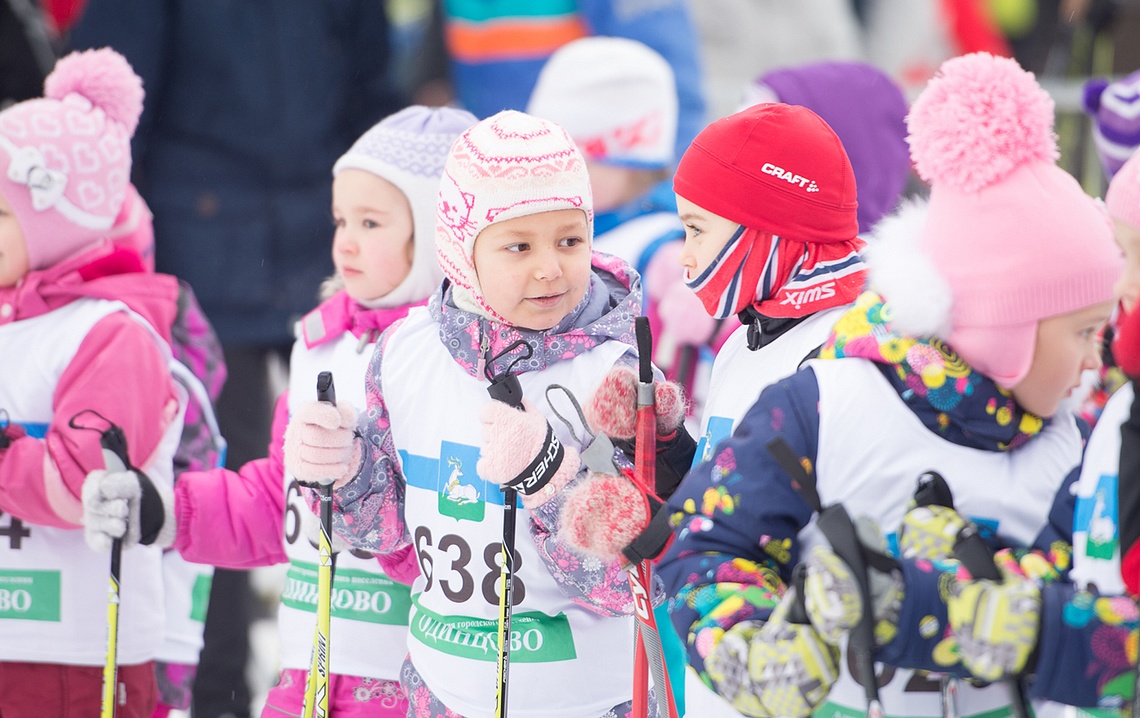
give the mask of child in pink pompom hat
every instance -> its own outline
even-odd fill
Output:
[[[411,591],[412,618],[401,680],[415,718],[489,715],[496,703],[495,631],[499,621],[498,591],[504,527],[503,485],[518,487],[513,590],[515,619],[520,638],[511,649],[509,701],[511,715],[586,718],[628,715],[633,684],[633,593],[620,559],[584,554],[568,527],[567,506],[585,485],[605,494],[633,488],[622,453],[601,446],[565,394],[569,392],[598,424],[619,426],[634,413],[633,395],[623,393],[635,358],[633,320],[640,313],[641,279],[619,258],[592,252],[593,200],[584,157],[567,132],[557,123],[506,110],[472,126],[454,141],[445,163],[436,206],[435,247],[445,280],[425,308],[416,308],[381,337],[366,372],[365,407],[357,420],[351,407],[300,402],[291,416],[284,443],[285,467],[300,480],[334,485],[334,529],[356,546],[381,555],[410,550],[421,567]],[[616,499],[626,523],[614,528],[634,537],[649,520],[645,491],[630,491]],[[675,430],[682,412],[675,401],[667,431]]]
[[[948,60],[916,100],[908,117],[908,144],[918,173],[931,184],[931,196],[882,221],[867,249],[871,286],[839,317],[815,359],[763,391],[729,438],[690,472],[668,504],[676,541],[659,563],[678,634],[689,638],[689,665],[739,712],[754,716],[808,716],[818,711],[862,714],[875,699],[887,714],[941,715],[941,690],[913,691],[932,672],[946,674],[962,715],[1009,711],[1013,685],[980,687],[976,682],[1019,678],[1028,698],[1081,706],[1123,706],[1130,697],[1138,611],[1121,597],[1081,592],[1067,576],[1074,539],[1089,523],[1072,504],[1088,429],[1064,403],[1085,371],[1101,366],[1097,334],[1109,318],[1123,261],[1104,210],[1057,164],[1052,101],[1032,76],[1011,60],[978,53]],[[1001,580],[975,580],[955,562],[955,540],[968,521],[984,526],[984,540],[999,553]],[[834,546],[814,518],[819,508],[839,505],[859,523],[858,540]],[[944,505],[914,507],[918,479],[935,472],[945,481]],[[870,697],[857,682],[860,656],[885,666],[876,696]],[[855,568],[840,553],[862,549],[866,565]],[[784,677],[793,673],[804,690],[789,698]],[[855,629],[866,619],[872,629],[864,644]]]
[[[118,644],[119,715],[149,716],[156,702],[154,662],[164,636],[162,549],[173,541],[172,490],[174,454],[182,429],[183,396],[171,378],[171,328],[178,311],[178,286],[175,278],[144,274],[138,254],[120,255],[108,239],[129,190],[130,140],[142,108],[142,83],[119,54],[106,48],[65,56],[45,82],[45,96],[0,111],[0,348],[0,508],[20,538],[0,544],[0,571],[27,596],[25,604],[9,601],[0,608],[4,637],[0,644],[0,714],[64,715],[75,704],[94,716],[101,701],[101,666],[105,663],[107,610],[105,602],[112,539],[123,544]],[[122,428],[135,471],[106,471],[99,436],[111,423]]]

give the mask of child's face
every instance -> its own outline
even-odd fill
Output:
[[[343,278],[348,295],[358,301],[374,300],[384,296],[401,283],[410,271],[413,257],[413,218],[407,198],[395,185],[369,172],[357,169],[345,169],[334,178],[332,211],[335,228],[332,255],[337,272]]]
[[[1127,313],[1132,313],[1140,299],[1140,229],[1130,224],[1114,219],[1115,237],[1125,256],[1125,267],[1114,288],[1117,296]]]
[[[0,195],[0,288],[7,288],[13,286],[29,272],[29,261],[24,236],[14,213],[4,197]]]
[[[721,251],[739,228],[739,224],[706,210],[678,195],[677,200],[678,213],[685,229],[685,237],[684,244],[678,259],[685,271],[685,280],[691,281],[699,276],[717,257]]]
[[[1088,308],[1044,319],[1038,323],[1035,352],[1028,374],[1011,391],[1021,407],[1041,417],[1048,417],[1054,414],[1062,401],[1080,384],[1082,371],[1099,369],[1101,365],[1099,339],[1098,334],[1110,317],[1115,301],[1108,301]]]
[[[477,274],[487,305],[512,325],[533,330],[546,330],[554,327],[581,302],[589,285],[591,273],[591,253],[585,212],[577,209],[564,209],[529,215],[491,224],[481,231],[475,241],[473,258]]]

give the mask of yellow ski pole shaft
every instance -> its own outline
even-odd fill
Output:
[[[331,540],[332,524],[332,484],[322,484],[319,490],[321,530],[319,544],[317,620],[311,664],[307,681],[302,714],[306,718],[327,718],[329,714],[329,664],[331,607],[334,559]],[[320,372],[317,382],[317,400],[336,404],[335,391],[331,372]]]
[[[106,658],[104,667],[100,718],[114,718],[117,709],[118,685],[117,646],[119,613],[121,597],[120,588],[122,539],[114,539],[112,543],[109,582],[107,620],[108,626]],[[101,435],[102,453],[106,472],[119,472],[128,470],[129,460],[126,448],[125,437],[119,427],[113,426]]]

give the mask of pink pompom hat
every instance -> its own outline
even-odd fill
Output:
[[[969,364],[1008,390],[1025,378],[1034,357],[1038,321],[1113,300],[1113,285],[1124,264],[1102,205],[1085,194],[1075,179],[1057,165],[1053,100],[1015,61],[978,52],[948,60],[913,104],[908,120],[910,154],[921,177],[932,185],[928,205],[909,208],[875,233],[881,241],[870,243],[871,284],[885,296],[893,324],[902,332],[942,337]]]
[[[11,206],[23,233],[32,270],[43,269],[92,248],[104,241],[122,207],[127,191],[131,166],[130,141],[142,111],[143,91],[141,81],[121,55],[107,48],[69,54],[60,60],[45,81],[44,97],[18,103],[0,113],[0,193]]]

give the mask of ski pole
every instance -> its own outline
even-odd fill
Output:
[[[509,688],[510,640],[513,607],[512,603],[513,591],[515,542],[517,507],[517,489],[505,484],[502,488],[503,494],[503,505],[502,560],[500,572],[497,675],[495,718],[506,718]],[[522,387],[517,375],[505,373],[493,379],[488,391],[492,398],[522,411]]]
[[[994,560],[993,552],[979,532],[976,525],[963,517],[966,525],[959,531],[954,544],[954,557],[958,559],[974,579],[982,579],[1001,583],[1003,578]],[[954,509],[952,493],[945,479],[938,472],[929,471],[919,477],[915,495],[916,505],[938,505]],[[1011,708],[1014,718],[1029,718],[1028,702],[1021,679],[1011,678],[1001,681],[1007,685],[1010,693]]]
[[[677,712],[651,601],[652,583],[652,567],[649,560],[642,560],[631,565],[629,577],[637,621],[634,673],[633,716],[640,718],[648,716],[648,696],[649,676],[651,668],[659,704],[664,703],[671,718],[676,716]],[[656,492],[656,417],[655,388],[652,363],[652,336],[648,317],[636,318],[635,324],[639,361],[639,381],[637,391],[637,411],[635,447],[635,471],[643,489],[651,493]]]
[[[108,600],[108,629],[107,648],[103,676],[101,718],[114,718],[117,710],[118,678],[117,654],[118,622],[121,598],[120,577],[121,568],[122,538],[117,538],[112,540]],[[130,464],[125,435],[121,427],[111,424],[109,428],[101,433],[100,440],[106,472],[123,472],[129,470]]]
[[[884,712],[880,698],[874,666],[874,622],[870,589],[868,560],[854,522],[841,504],[822,505],[813,474],[803,466],[794,451],[786,441],[778,437],[768,442],[766,448],[792,480],[795,487],[812,510],[817,512],[817,527],[827,540],[835,554],[849,566],[856,581],[864,609],[861,617],[850,633],[849,644],[853,654],[856,678],[863,686],[867,704],[867,718],[883,718]]]
[[[326,718],[329,714],[329,660],[330,638],[331,600],[335,557],[331,549],[332,517],[332,483],[319,485],[320,518],[321,528],[319,546],[317,622],[311,663],[305,693],[302,715],[306,718]],[[336,405],[335,389],[332,373],[326,371],[319,374],[317,380],[317,400]]]

